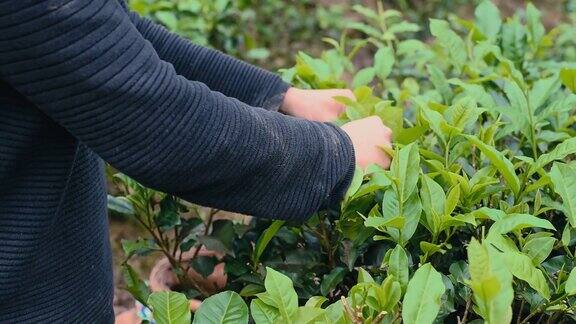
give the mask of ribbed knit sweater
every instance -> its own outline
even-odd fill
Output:
[[[275,111],[258,108],[285,92],[288,86],[274,75],[214,51],[197,46],[130,12],[118,0],[0,0],[0,322],[92,323],[113,321],[112,298],[113,293],[111,255],[108,239],[104,161],[146,185],[202,205],[269,218],[303,220],[322,206],[341,197],[351,178],[355,160],[349,138],[335,126],[285,116]]]

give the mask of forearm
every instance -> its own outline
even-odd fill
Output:
[[[34,2],[11,2],[11,6],[0,4],[0,76],[76,138],[118,169],[146,185],[203,205],[265,217],[303,219],[332,197],[339,195],[349,180],[354,159],[351,144],[344,132],[330,125],[297,119],[250,106],[207,88],[203,83],[190,81],[177,74],[172,65],[160,59],[150,44],[143,38],[117,3],[105,0],[47,0]]]
[[[282,96],[288,90],[288,85],[277,75],[224,54],[218,51],[193,44],[188,40],[168,31],[163,27],[133,12],[128,11],[131,20],[145,39],[151,42],[161,59],[174,65],[176,72],[190,80],[198,81],[206,84],[211,90],[220,92],[252,106],[262,107],[271,110],[277,110],[282,102]]]

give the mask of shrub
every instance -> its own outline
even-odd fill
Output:
[[[221,50],[228,54],[277,68],[278,64],[290,64],[284,60],[291,57],[290,52],[295,46],[304,47],[321,31],[329,33],[342,27],[339,17],[343,7],[339,6],[324,7],[311,0],[283,1],[270,1],[248,0],[235,1],[227,0],[129,0],[130,5],[133,10],[163,25],[169,30],[180,34],[195,43]]]
[[[299,86],[311,88],[346,87],[348,75],[355,89],[356,101],[339,98],[348,108],[339,123],[377,114],[394,132],[394,148],[386,150],[394,157],[390,171],[374,166],[357,172],[337,218],[320,211],[303,225],[258,221],[247,230],[241,240],[235,240],[226,261],[232,290],[206,299],[193,321],[207,323],[232,319],[236,322],[249,322],[249,309],[242,297],[250,301],[250,314],[255,323],[418,323],[449,322],[524,323],[540,321],[563,322],[575,321],[576,272],[574,265],[576,230],[576,164],[570,160],[576,152],[575,125],[576,94],[576,65],[574,59],[573,25],[562,25],[547,32],[540,21],[540,12],[529,3],[524,12],[504,20],[492,2],[483,0],[475,10],[475,19],[430,20],[430,32],[435,38],[429,42],[409,38],[417,29],[401,19],[400,12],[357,8],[367,18],[365,25],[356,25],[367,37],[359,39],[341,38],[318,59],[300,52],[296,66],[283,72],[285,79]],[[370,66],[356,67],[352,61],[359,48],[373,46],[374,57]]]

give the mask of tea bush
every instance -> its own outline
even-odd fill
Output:
[[[246,323],[251,319],[257,323],[501,323],[576,322],[576,274],[574,257],[576,238],[576,164],[571,160],[576,152],[575,124],[576,96],[576,73],[574,24],[562,24],[550,31],[543,27],[539,10],[529,3],[525,10],[505,19],[489,0],[479,3],[473,19],[430,20],[429,29],[434,38],[430,43],[411,37],[423,27],[406,22],[398,11],[355,7],[366,20],[351,27],[359,31],[362,38],[351,39],[344,34],[339,41],[327,40],[333,47],[317,58],[301,52],[295,67],[282,71],[285,79],[303,88],[355,87],[356,101],[338,97],[348,108],[339,123],[375,115],[394,130],[394,147],[386,151],[394,158],[389,171],[376,166],[357,171],[338,215],[319,212],[304,225],[258,220],[247,226],[230,222],[227,236],[187,232],[186,247],[204,245],[225,251],[226,268],[229,278],[228,291],[207,298],[193,317],[194,323]],[[185,313],[184,322],[190,321],[184,296],[175,292],[150,294],[143,282],[132,276],[128,287],[152,308],[158,322],[166,312]],[[375,54],[370,66],[355,67],[354,56],[364,47],[372,47]],[[169,229],[178,232],[189,216],[176,213]],[[163,307],[170,298],[184,300],[171,308]],[[211,268],[192,264],[196,270],[209,274]],[[211,228],[200,221],[195,226]],[[183,241],[172,247],[182,247]]]
[[[284,60],[290,57],[289,52],[299,43],[298,47],[309,46],[309,42],[315,38],[320,31],[330,34],[342,28],[341,16],[343,6],[322,6],[311,0],[280,1],[243,0],[239,1],[221,0],[129,0],[130,7],[135,11],[163,25],[169,30],[180,34],[195,43],[221,50],[228,54],[248,60],[268,64],[275,69],[279,64],[289,64]],[[279,60],[278,64],[270,59]]]

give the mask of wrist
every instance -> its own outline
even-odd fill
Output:
[[[295,116],[297,104],[296,103],[298,95],[300,89],[294,87],[290,87],[286,92],[281,106],[280,107],[279,111],[283,113],[288,115]]]

